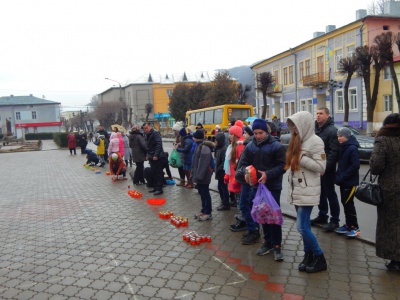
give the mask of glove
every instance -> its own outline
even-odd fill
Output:
[[[224,184],[228,184],[229,182],[229,176],[230,175],[226,174],[224,176]]]

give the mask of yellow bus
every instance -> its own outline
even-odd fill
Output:
[[[207,138],[209,137],[216,125],[220,125],[221,129],[228,126],[229,122],[233,120],[240,120],[245,121],[248,117],[253,117],[254,113],[253,107],[251,105],[233,104],[227,104],[223,105],[188,111],[186,113],[185,122],[187,126],[193,125],[195,126],[199,123],[201,123],[206,131]]]

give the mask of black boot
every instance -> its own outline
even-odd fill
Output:
[[[306,267],[306,272],[309,273],[314,273],[327,270],[327,264],[325,258],[323,254],[319,255],[314,255],[313,261],[312,261],[311,265]]]
[[[130,166],[131,168],[132,166],[132,159],[129,160]]]
[[[312,252],[305,252],[305,254],[302,262],[299,264],[298,269],[300,271],[305,272],[307,267],[311,266],[311,264],[313,260],[314,257]]]
[[[128,160],[125,160],[125,164],[128,168]]]

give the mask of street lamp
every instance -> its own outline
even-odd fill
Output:
[[[331,116],[334,117],[334,93],[333,95],[334,89],[338,88],[341,89],[343,84],[340,80],[338,83],[338,81],[330,79],[329,82],[329,88],[331,100],[330,102],[331,108]]]

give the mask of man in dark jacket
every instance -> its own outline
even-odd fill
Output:
[[[270,135],[266,121],[262,119],[255,119],[252,126],[254,134],[254,138],[246,147],[243,151],[239,160],[235,176],[236,180],[242,183],[249,184],[248,180],[245,176],[246,168],[251,165],[257,170],[258,184],[264,184],[270,191],[276,201],[280,206],[280,197],[282,186],[283,175],[285,172],[286,149],[276,138]],[[261,248],[257,251],[257,255],[264,255],[273,251],[275,260],[279,261],[283,260],[283,255],[281,250],[282,236],[282,229],[280,225],[270,224],[262,224],[265,241]],[[245,219],[249,232],[242,240],[242,244],[247,245],[253,244],[259,241],[260,235],[257,222],[256,224],[251,216],[252,204],[258,185],[254,185],[251,190],[253,196],[241,198],[240,208]]]
[[[212,208],[211,197],[209,189],[209,185],[211,181],[212,174],[213,172],[211,168],[212,162],[212,150],[215,146],[213,142],[209,141],[204,141],[205,135],[203,129],[198,129],[193,135],[194,140],[197,145],[193,157],[191,176],[191,181],[196,184],[196,187],[201,198],[202,206],[201,212],[195,215],[195,218],[201,221],[212,220]]]
[[[164,193],[162,189],[163,185],[163,167],[165,163],[166,157],[164,152],[162,143],[162,139],[158,131],[154,130],[149,123],[145,123],[142,128],[146,134],[147,150],[147,157],[146,157],[149,162],[151,170],[153,175],[154,181],[154,185],[153,189],[148,192],[154,193],[154,195],[159,195]]]
[[[229,194],[228,187],[226,183],[224,183],[224,177],[225,173],[224,169],[225,153],[226,155],[227,146],[225,143],[225,136],[223,132],[215,134],[215,142],[216,146],[215,151],[215,178],[218,182],[218,189],[220,196],[221,201],[221,205],[217,207],[217,211],[230,210],[229,198]]]
[[[336,165],[338,161],[339,153],[339,143],[337,137],[337,129],[334,125],[334,121],[330,116],[329,108],[323,107],[318,109],[315,124],[315,133],[323,140],[327,163],[325,172],[321,178],[321,187],[320,204],[318,205],[319,211],[318,216],[311,221],[311,225],[319,224],[323,224],[323,228],[329,231],[333,231],[339,227],[339,223],[340,207],[335,188]],[[328,214],[330,208],[331,218],[329,224],[328,221],[329,217]]]

